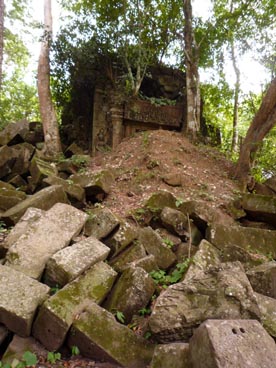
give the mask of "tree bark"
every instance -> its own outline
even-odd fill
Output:
[[[272,81],[262,101],[261,105],[254,118],[248,130],[240,151],[239,159],[236,168],[235,174],[235,178],[239,180],[242,185],[243,189],[245,189],[248,182],[251,168],[254,161],[254,157],[264,138],[273,127],[276,123],[276,78],[272,80]]]
[[[193,29],[192,24],[192,9],[191,0],[183,0],[183,7],[185,19],[184,35],[185,47],[184,51],[185,51],[186,80],[186,102],[187,106],[186,123],[186,134],[194,138],[195,138],[200,129],[200,87],[198,67],[199,59],[199,51],[195,41]]]
[[[233,126],[232,139],[231,152],[237,152],[238,148],[238,111],[239,103],[240,83],[240,72],[237,61],[236,57],[234,41],[232,39],[231,44],[231,55],[233,66],[235,72],[236,78],[234,94],[234,100],[233,121]]]
[[[5,9],[4,0],[0,0],[0,89],[1,91],[2,81],[3,76],[2,78],[3,73],[2,69],[3,67],[4,41],[4,11]]]
[[[43,126],[45,147],[44,145],[44,152],[47,157],[55,157],[62,152],[59,131],[56,112],[52,100],[50,85],[50,62],[49,58],[50,46],[50,42],[52,38],[52,23],[51,4],[51,0],[44,0],[44,36],[41,44],[41,48],[38,65],[38,90],[40,113]]]

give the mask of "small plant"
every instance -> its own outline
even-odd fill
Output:
[[[125,323],[125,318],[124,313],[120,311],[115,310],[113,311],[112,311],[114,315],[117,320],[118,321],[123,324]]]
[[[72,356],[76,356],[80,354],[80,350],[79,349],[77,346],[72,346],[71,351]]]
[[[152,335],[150,331],[146,331],[144,335],[144,337],[145,339],[149,339]]]
[[[172,248],[174,245],[173,241],[167,238],[163,238],[163,243],[166,244],[167,247]]]
[[[48,352],[47,357],[47,361],[52,364],[55,364],[57,360],[60,360],[61,358],[61,354],[57,352]]]
[[[179,208],[184,202],[184,200],[180,198],[178,198],[175,203],[176,207]]]
[[[148,131],[144,131],[142,137],[143,146],[144,148],[148,147],[149,143],[149,133]]]
[[[16,358],[12,363],[13,364],[7,363],[2,363],[0,360],[0,368],[21,368],[30,367],[36,365],[38,362],[38,360],[35,354],[29,351],[27,351],[23,354],[22,359],[22,361],[18,361]]]
[[[2,221],[0,221],[0,233],[6,232],[7,231],[5,223]]]
[[[50,295],[53,295],[57,293],[60,289],[59,285],[56,284],[54,287],[50,288]]]
[[[149,308],[143,308],[138,311],[139,315],[143,316],[144,318],[146,315],[150,315],[151,313],[151,309]]]

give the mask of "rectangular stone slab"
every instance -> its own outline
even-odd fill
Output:
[[[79,347],[81,354],[97,361],[101,360],[119,364],[128,368],[145,368],[151,361],[154,349],[154,345],[151,344],[146,340],[137,335],[127,327],[117,322],[112,314],[94,303],[91,303],[88,309],[80,315],[79,319],[75,320],[71,329],[68,341],[70,347],[75,345]]]
[[[71,206],[61,203],[57,203],[43,216],[37,221],[33,225],[32,229],[18,239],[9,249],[6,258],[6,264],[10,267],[14,268],[27,275],[36,279],[40,279],[47,261],[52,255],[69,244],[72,238],[80,232],[88,216],[87,214]]]
[[[64,248],[53,255],[48,261],[46,267],[44,278],[45,283],[51,286],[57,285],[61,287],[73,280],[93,265],[106,259],[110,251],[108,247],[94,237],[92,236],[69,247]]]
[[[66,286],[45,302],[41,308],[33,326],[33,336],[37,338],[49,351],[54,351],[61,347],[65,339],[67,333],[74,320],[78,318],[79,316],[91,301],[101,303],[105,298],[107,294],[111,289],[115,280],[117,273],[109,266],[103,262],[99,262],[91,268],[84,274]]]
[[[30,335],[31,327],[34,315],[38,306],[43,303],[47,297],[50,290],[49,287],[21,273],[6,266],[0,265],[0,323],[3,323],[11,331],[23,337],[26,337]]]

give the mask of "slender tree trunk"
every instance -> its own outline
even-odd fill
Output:
[[[236,56],[235,49],[234,41],[232,39],[231,44],[231,55],[233,66],[235,72],[236,78],[234,96],[234,100],[233,121],[233,128],[232,139],[231,152],[237,152],[238,148],[238,119],[239,121],[238,112],[239,103],[240,83],[240,71],[238,65]]]
[[[251,168],[254,161],[254,157],[264,138],[267,134],[273,127],[276,123],[276,77],[271,83],[262,101],[261,105],[254,118],[248,130],[245,138],[241,148],[239,159],[237,165],[235,174],[235,178],[241,182],[243,189],[245,189],[248,182]]]
[[[2,81],[2,77],[3,71],[2,73],[3,62],[3,58],[4,40],[4,11],[5,9],[4,0],[0,0],[0,89],[1,91]]]
[[[185,49],[186,81],[186,101],[187,105],[186,126],[186,134],[194,138],[199,131],[200,127],[200,86],[198,68],[199,57],[198,52],[198,48],[195,41],[193,29],[192,24],[192,9],[191,0],[183,0],[183,7],[185,19],[184,35],[185,45]]]
[[[44,37],[41,46],[38,65],[38,90],[40,113],[43,126],[44,134],[45,148],[44,146],[45,156],[54,157],[62,152],[57,119],[56,112],[52,100],[50,88],[50,63],[49,59],[50,43],[52,36],[52,23],[51,4],[51,0],[44,0]]]

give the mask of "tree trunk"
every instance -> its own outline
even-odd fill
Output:
[[[55,157],[62,152],[57,119],[56,112],[52,100],[50,88],[50,63],[49,59],[50,43],[52,36],[52,23],[51,4],[51,0],[44,0],[44,37],[41,44],[41,48],[38,65],[38,90],[40,113],[43,126],[45,146],[44,147],[44,152],[47,157]]]
[[[195,138],[200,129],[200,88],[198,68],[199,56],[198,48],[195,41],[192,24],[192,9],[191,0],[183,0],[183,7],[185,19],[184,35],[185,45],[184,51],[185,51],[186,79],[186,101],[187,105],[186,124],[186,134],[194,138]]]
[[[4,0],[0,0],[0,89],[1,91],[2,81],[2,77],[3,71],[2,73],[3,63],[3,58],[4,40],[4,12],[5,8],[4,4]]]
[[[253,163],[255,154],[267,133],[271,130],[276,123],[276,77],[271,83],[262,101],[262,103],[253,120],[248,130],[245,138],[241,148],[239,159],[237,165],[235,174],[235,178],[239,180],[242,185],[243,189],[245,189],[248,182],[249,178],[250,171]]]
[[[233,39],[231,42],[231,55],[233,66],[235,72],[236,78],[234,96],[234,100],[233,121],[233,126],[232,139],[231,152],[237,152],[238,148],[238,111],[239,103],[240,83],[240,72],[237,61],[235,51],[235,47]]]

